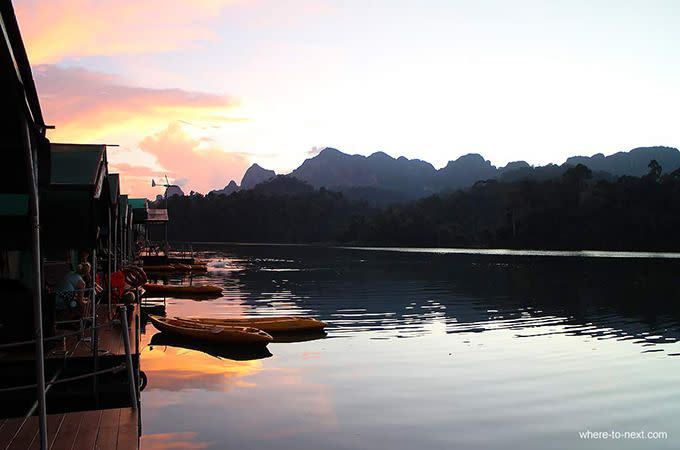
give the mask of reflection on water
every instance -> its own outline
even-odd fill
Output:
[[[225,290],[222,298],[201,302],[167,298],[167,315],[312,315],[329,323],[326,337],[269,344],[270,358],[168,341],[148,324],[141,364],[150,381],[143,395],[144,448],[362,449],[517,448],[640,448],[637,441],[580,441],[579,430],[643,430],[669,432],[669,439],[645,442],[645,448],[678,448],[680,437],[674,424],[680,409],[680,390],[676,374],[680,367],[680,310],[677,259],[648,255],[644,258],[608,258],[604,255],[466,254],[424,251],[410,252],[278,246],[214,246],[204,250],[211,270],[192,278],[190,282],[220,284]],[[169,275],[169,282],[189,282],[187,278]]]
[[[167,346],[174,347],[178,349],[193,350],[198,352],[202,352],[220,359],[228,359],[236,361],[247,361],[261,359],[272,356],[268,349],[259,345],[252,346],[244,345],[239,346],[231,345],[220,345],[213,343],[208,343],[180,337],[161,332],[153,335],[149,341],[150,351],[155,347],[163,347]]]

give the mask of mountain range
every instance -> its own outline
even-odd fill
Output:
[[[656,146],[636,148],[627,152],[620,152],[606,157],[601,153],[591,156],[573,156],[560,165],[532,166],[524,161],[511,162],[501,168],[495,166],[478,154],[468,154],[450,162],[442,169],[435,169],[432,164],[418,159],[394,158],[383,152],[378,152],[368,156],[346,154],[334,148],[325,148],[319,154],[304,161],[301,165],[286,176],[298,179],[314,187],[340,191],[350,198],[367,200],[380,203],[412,200],[439,192],[466,188],[481,180],[518,181],[524,179],[542,180],[560,176],[569,168],[581,164],[590,168],[596,178],[613,178],[624,175],[640,176],[649,172],[648,163],[655,159],[663,168],[664,172],[670,172],[680,168],[680,151],[676,148]],[[260,184],[276,177],[276,173],[254,163],[245,173],[239,186],[232,179],[224,189],[211,191],[212,194],[230,194],[242,189],[251,189]]]

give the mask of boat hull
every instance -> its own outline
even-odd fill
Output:
[[[148,283],[143,286],[147,294],[153,294],[182,295],[193,295],[218,296],[222,294],[222,288],[214,285],[188,286],[164,285],[160,284]]]
[[[165,265],[148,265],[142,267],[147,272],[207,272],[207,266],[200,264],[169,264]]]
[[[202,342],[251,345],[265,345],[273,340],[272,336],[261,330],[250,327],[231,327],[197,324],[190,324],[182,321],[151,315],[149,318],[153,324],[159,331],[183,338],[187,339],[191,339]]]
[[[248,326],[257,328],[269,333],[294,333],[316,331],[322,330],[326,327],[326,323],[316,319],[307,317],[283,316],[281,317],[247,317],[220,319],[221,318],[204,318],[200,317],[190,318],[175,318],[177,319],[209,325],[230,326]]]

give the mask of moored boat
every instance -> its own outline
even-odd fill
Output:
[[[175,319],[209,325],[234,326],[248,326],[255,327],[269,333],[303,332],[323,330],[326,326],[325,322],[309,317],[287,316],[273,317],[248,317],[216,318],[194,317],[184,318],[176,317]]]
[[[144,270],[148,272],[207,272],[207,266],[202,264],[166,264],[164,265],[147,265],[143,266]]]
[[[272,336],[258,328],[248,327],[207,325],[198,323],[194,323],[158,316],[150,315],[149,318],[154,325],[159,331],[184,338],[206,342],[221,343],[242,344],[253,345],[258,344],[265,345],[273,340]]]
[[[193,285],[189,286],[175,285],[165,285],[152,283],[148,283],[143,286],[146,292],[147,293],[153,295],[178,295],[201,296],[219,296],[222,292],[222,288],[214,285]]]

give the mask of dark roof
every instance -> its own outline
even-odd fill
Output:
[[[121,219],[124,225],[127,225],[128,213],[128,196],[127,194],[123,194],[119,196],[118,206],[119,216]]]
[[[32,228],[28,216],[28,203],[30,189],[26,158],[29,153],[38,167],[38,181],[41,188],[49,184],[49,148],[45,133],[45,126],[28,59],[11,1],[0,1],[0,109],[2,117],[0,121],[0,149],[3,171],[0,181],[0,246],[3,250],[32,248],[31,233]],[[31,144],[27,150],[27,135]]]
[[[66,144],[56,143],[51,143],[52,162],[51,185],[91,186],[95,186],[103,182],[103,178],[106,173],[106,147],[101,145]]]
[[[146,223],[166,223],[169,221],[168,210],[166,209],[147,209],[147,216]]]
[[[132,222],[136,224],[145,222],[147,218],[148,202],[146,198],[129,198],[128,201],[129,209],[132,214]]]
[[[0,35],[0,63],[3,69],[3,75],[8,74],[15,82],[5,87],[13,88],[20,87],[20,101],[27,109],[28,117],[36,131],[44,135],[45,125],[40,106],[37,93],[32,75],[31,68],[11,2],[4,1],[0,3],[0,27],[3,31]]]
[[[120,194],[120,179],[119,174],[113,174],[109,173],[108,177],[109,185],[109,191],[111,199],[111,205],[117,205]]]
[[[45,226],[42,228],[46,247],[50,249],[79,248],[91,248],[95,246],[97,238],[108,231],[108,219],[111,206],[110,185],[107,170],[106,145],[51,144],[51,182],[49,188],[41,191],[41,220]]]
[[[2,118],[0,122],[0,152],[2,156],[3,174],[0,178],[0,193],[18,194],[29,192],[26,158],[26,131],[30,138],[32,156],[38,167],[38,180],[41,188],[49,183],[49,146],[45,137],[45,126],[32,75],[31,68],[23,43],[11,1],[0,1],[0,107]]]

